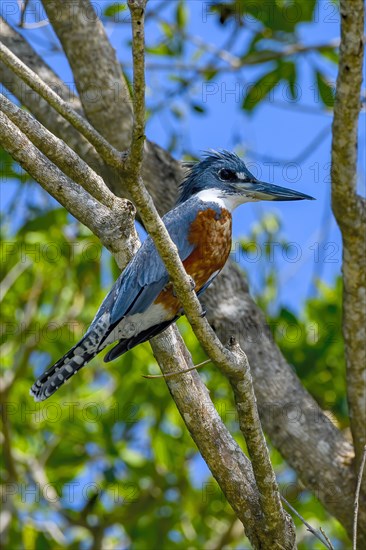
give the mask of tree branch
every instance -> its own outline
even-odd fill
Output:
[[[357,538],[358,524],[359,504],[359,500],[361,487],[364,471],[366,460],[366,445],[365,445],[362,456],[360,464],[355,495],[354,508],[353,536],[353,550],[357,550]]]
[[[194,372],[194,386],[190,383],[181,382],[173,384],[171,390],[176,399],[180,394],[182,415],[186,422],[189,417],[189,428],[203,455],[230,502],[241,518],[247,522],[247,530],[252,538],[255,539],[261,515],[251,464],[229,433],[220,418],[208,396],[207,390],[198,375]],[[4,144],[17,161],[44,185],[47,184],[46,190],[52,194],[51,187],[57,182],[61,183],[67,194],[69,185],[73,193],[73,184],[58,171],[54,174],[45,160],[39,169],[22,163],[22,156],[17,154],[17,149],[25,151],[24,156],[30,158],[29,163],[34,162],[30,150],[36,154],[38,150],[9,122],[9,133],[4,132],[8,126],[2,126]],[[172,345],[167,338],[173,338],[175,350],[178,342],[182,347],[182,341],[177,329],[170,329],[165,337],[160,336],[155,343],[155,351],[161,346],[165,354],[160,359],[160,363],[165,365],[166,369],[172,368],[176,369],[181,364],[183,369],[186,365],[184,357],[176,355],[173,359],[171,353]],[[89,206],[88,216],[93,220],[101,207],[96,201]],[[108,243],[99,229],[90,225],[91,230],[95,231],[108,247]],[[81,194],[78,199],[83,205],[89,203],[85,199],[88,194]],[[212,447],[212,441],[221,442],[219,457],[216,447]],[[197,403],[204,407],[202,415],[196,415]],[[251,518],[244,518],[248,507],[252,512]],[[117,261],[121,267],[126,261],[117,256]],[[116,235],[122,246],[126,241],[118,235]],[[63,201],[64,205],[70,210],[68,203]],[[58,200],[62,201],[62,197],[56,196]],[[38,152],[42,163],[42,155]],[[79,212],[73,212],[77,217]]]
[[[136,232],[134,226],[134,208],[129,202],[116,198],[112,208],[108,208],[99,202],[86,191],[65,175],[41,153],[5,114],[0,111],[1,143],[6,151],[50,194],[72,214],[91,230],[100,239],[104,246],[119,258],[126,263],[135,249]]]
[[[69,0],[65,2],[56,2],[52,0],[41,0],[47,15],[61,43],[71,67],[82,106],[86,117],[97,130],[118,150],[124,150],[129,145],[131,137],[132,117],[131,98],[117,59],[115,51],[105,33],[103,25],[95,12],[94,4],[88,0]]]
[[[366,201],[357,194],[357,139],[358,119],[361,106],[360,93],[362,78],[363,53],[364,5],[363,0],[356,0],[352,2],[341,0],[340,6],[341,22],[341,43],[334,112],[332,148],[332,208],[342,234],[343,248],[343,332],[345,341],[347,372],[347,389],[351,428],[357,463],[359,465],[366,440],[366,346],[366,283],[364,270],[366,233]]]
[[[349,511],[353,506],[356,477],[352,467],[353,449],[335,425],[321,410],[313,398],[305,391],[295,373],[289,367],[274,342],[264,316],[249,296],[247,286],[242,272],[234,262],[227,264],[217,280],[206,291],[203,299],[207,310],[207,319],[221,340],[226,341],[233,334],[245,349],[251,368],[262,426],[269,435],[273,444],[281,453],[290,466],[295,470],[306,487],[310,488],[330,512],[339,519],[351,536],[353,518]],[[359,523],[366,541],[366,507],[359,507],[363,518]]]
[[[118,169],[122,167],[125,156],[112,147],[104,137],[96,130],[66,102],[38,77],[38,75],[31,70],[8,49],[4,44],[0,43],[0,60],[4,63],[31,88],[50,104],[53,108],[67,120],[92,144],[103,159],[109,165]]]
[[[210,398],[206,387],[200,378],[197,372],[187,372],[178,377],[168,378],[166,382],[182,418],[206,463],[217,481],[227,500],[244,526],[245,532],[254,548],[259,548],[266,538],[264,518],[262,512],[251,463],[244,454],[223,423]],[[151,343],[156,358],[164,374],[175,373],[194,366],[178,331],[175,327],[164,332],[164,336],[160,335],[154,338]],[[204,489],[209,499],[211,491],[209,483]],[[171,349],[175,350],[172,356]]]
[[[99,174],[102,176],[115,195],[125,197],[126,193],[118,173],[107,168],[91,144],[66,120],[4,64],[0,62],[0,76],[3,83],[34,115],[49,130],[64,141]],[[177,189],[183,173],[180,164],[167,152],[154,143],[147,141],[143,169],[143,178],[161,214],[170,209],[176,200]],[[24,39],[1,18],[0,35],[4,44],[10,49],[47,84],[53,89],[81,115],[83,111],[80,101]],[[82,81],[81,86],[92,88],[102,71],[93,63],[87,67],[81,67],[76,63],[73,67],[75,80],[78,88],[78,80]],[[77,42],[77,56],[87,56],[90,51],[89,40],[91,33],[79,19],[85,17],[85,11],[74,8],[72,21],[83,30],[83,39]],[[88,117],[98,131],[109,138],[110,122],[101,117],[94,117],[93,106],[86,101],[84,106]],[[75,43],[76,35],[63,31],[63,17],[61,12],[59,17],[55,17],[53,24],[55,31],[59,34],[66,52],[73,49],[68,41]],[[93,44],[93,54],[98,60],[103,59],[104,53],[102,46],[107,39],[103,27],[100,27],[105,38]],[[120,104],[116,101],[106,104],[104,94],[100,93],[97,97],[100,112],[107,111],[112,106],[117,109]],[[128,149],[130,143],[123,131],[121,140],[117,131],[111,143],[117,143],[120,150]],[[67,3],[57,4],[59,11],[68,10]],[[115,74],[120,70],[118,65],[117,69],[109,69]],[[119,115],[117,110],[113,118],[117,120]],[[161,186],[161,182],[169,182],[169,185]],[[89,84],[83,81],[89,77]]]
[[[260,496],[260,500],[266,521],[268,531],[275,534],[283,530],[285,521],[287,521],[289,531],[294,530],[293,524],[283,512],[281,500],[276,478],[271,463],[268,449],[262,429],[258,413],[248,358],[233,337],[230,344],[230,349],[238,358],[240,362],[240,368],[235,368],[233,364],[225,373],[229,380],[234,393],[240,428],[244,436],[251,460],[254,473]]]
[[[10,69],[4,63],[0,62],[0,79],[4,86],[48,129],[56,136],[62,139],[91,167],[101,175],[103,165],[102,161],[92,145],[62,116],[57,113],[47,101],[42,98],[28,86]],[[21,35],[8,25],[6,21],[0,17],[0,31],[1,41],[47,84],[65,101],[69,103],[81,116],[83,111],[80,101],[43,60],[24,39]]]
[[[129,171],[126,181],[126,185],[133,200],[137,206],[145,226],[151,236],[168,272],[177,296],[192,327],[200,342],[213,361],[222,368],[225,374],[237,383],[239,376],[243,377],[247,361],[244,352],[232,351],[224,348],[202,314],[201,305],[192,287],[192,283],[183,266],[176,247],[171,240],[167,230],[159,216],[141,178],[141,170],[143,154],[145,115],[144,43],[144,12],[147,0],[127,0],[132,19],[134,79],[134,115],[133,136],[130,154],[125,164]],[[253,469],[260,494],[260,500],[268,534],[267,544],[270,540],[274,548],[293,548],[295,535],[292,521],[287,518],[283,510],[275,477],[272,468],[257,414],[251,414],[256,408],[254,394],[243,388],[246,397],[251,398],[251,409],[241,409],[245,414],[242,425],[246,422],[257,422],[252,428],[256,433],[256,438],[250,436],[248,447],[250,454],[254,457]],[[246,428],[245,433],[250,433]]]
[[[97,200],[108,207],[113,208],[117,198],[109,189],[105,184],[102,178],[98,175],[64,142],[56,137],[25,111],[21,109],[0,94],[0,109],[30,140],[39,150],[61,170],[92,195]]]

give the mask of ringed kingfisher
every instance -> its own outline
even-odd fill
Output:
[[[231,212],[240,204],[262,200],[285,201],[308,199],[313,198],[299,192],[259,181],[250,173],[245,164],[236,154],[226,151],[209,151],[200,162],[190,164],[189,170],[180,187],[180,193],[177,205],[162,218],[172,240],[175,244],[188,275],[193,279],[198,297],[209,286],[225,265],[231,250],[232,226]],[[112,361],[137,345],[150,339],[164,330],[184,313],[169,281],[168,274],[151,238],[147,237],[136,254],[119,277],[101,305],[86,333],[78,343],[35,381],[30,392],[36,401],[42,401],[48,398],[65,382],[108,345],[119,341],[105,356],[104,362]]]

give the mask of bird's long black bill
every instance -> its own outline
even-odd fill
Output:
[[[316,200],[312,197],[303,193],[275,185],[262,182],[257,182],[253,190],[255,192],[252,194],[262,200],[284,201],[303,200]]]

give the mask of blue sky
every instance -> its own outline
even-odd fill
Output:
[[[263,68],[248,68],[238,76],[235,72],[219,74],[210,83],[198,81],[192,85],[182,99],[167,100],[167,107],[147,123],[147,137],[163,146],[168,146],[172,128],[181,135],[175,153],[179,159],[183,148],[189,149],[196,155],[207,149],[233,149],[242,154],[253,172],[264,180],[299,190],[314,196],[317,200],[288,203],[262,203],[243,205],[234,214],[234,238],[248,234],[252,225],[266,212],[275,212],[282,221],[282,235],[294,244],[290,257],[285,257],[278,246],[273,250],[280,282],[280,301],[294,309],[298,309],[305,298],[317,291],[313,285],[314,275],[320,275],[330,284],[341,268],[341,246],[340,235],[330,210],[330,181],[331,113],[323,108],[314,90],[313,66],[322,66],[322,61],[310,54],[301,61],[298,102],[288,101],[286,84],[280,83],[250,116],[239,107],[245,88],[263,72]],[[320,0],[317,9],[317,23],[301,24],[298,40],[305,45],[323,43],[339,37],[339,15],[329,0]],[[228,30],[217,23],[212,15],[207,16],[207,2],[189,1],[189,33],[217,47],[224,43]],[[71,82],[71,71],[61,54],[47,52],[52,32],[48,25],[22,31],[24,35],[47,61],[66,82]],[[117,25],[107,22],[107,32],[122,62],[128,66],[130,59],[126,43],[130,35],[129,24]],[[167,71],[147,70],[147,101],[150,105],[165,99],[158,95],[161,81],[167,78]],[[360,191],[365,177],[365,124],[363,112],[360,119],[359,147]],[[12,0],[3,3],[3,11],[9,15],[8,21],[16,22],[18,15],[17,3]],[[160,29],[153,22],[147,24],[147,42],[152,45],[160,36]],[[187,102],[202,102],[207,110],[206,115],[199,115],[186,107]],[[13,185],[6,185],[2,192],[4,210],[15,191]],[[186,116],[178,121],[171,116],[170,109],[172,103],[185,111]],[[244,28],[236,47],[238,55],[250,36]],[[258,263],[244,262],[254,285]],[[334,65],[323,62],[329,80],[334,81],[336,75]],[[163,63],[162,59],[149,55],[146,64]],[[176,6],[172,1],[172,8],[162,14],[169,20]],[[188,61],[195,47],[189,46],[184,58]],[[94,2],[100,11],[110,2]],[[31,13],[27,22],[33,22]],[[149,3],[152,10],[155,0]]]

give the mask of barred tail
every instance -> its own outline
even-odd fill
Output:
[[[39,377],[30,389],[30,394],[37,402],[45,400],[58,390],[60,386],[90,361],[100,350],[97,344],[91,341],[90,335],[85,335],[85,337],[52,366]]]

